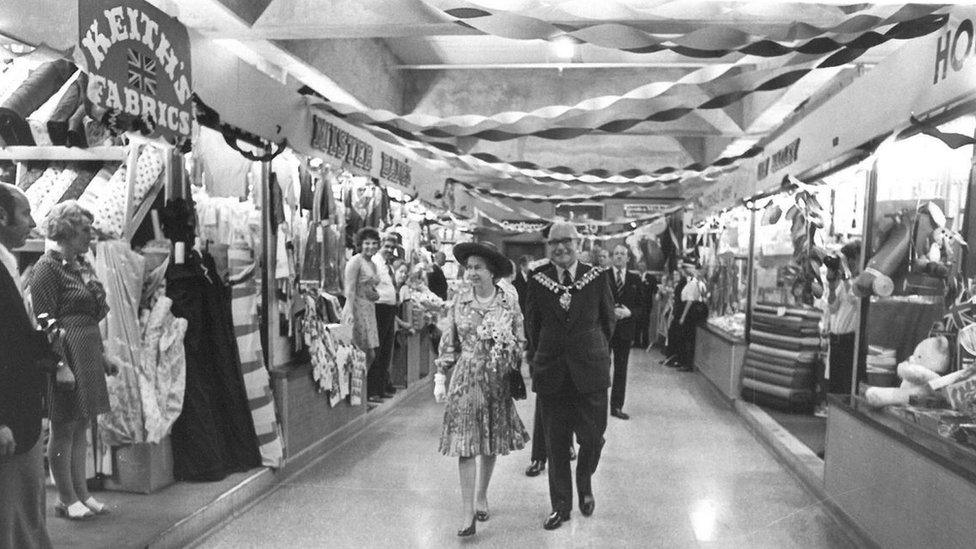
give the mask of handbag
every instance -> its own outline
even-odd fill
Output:
[[[515,400],[522,400],[527,398],[527,390],[521,371],[512,369],[508,373],[511,397]]]
[[[375,285],[366,285],[363,290],[363,297],[368,300],[373,302],[378,301],[379,297],[380,297],[377,289]]]

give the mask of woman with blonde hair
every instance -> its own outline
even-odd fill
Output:
[[[89,494],[86,479],[87,431],[99,414],[110,412],[110,408],[105,376],[117,374],[119,365],[105,354],[98,324],[108,312],[103,286],[97,279],[93,268],[85,258],[93,241],[92,214],[72,200],[59,204],[52,209],[45,222],[48,237],[55,245],[41,257],[33,268],[29,285],[35,315],[46,314],[59,321],[64,331],[61,349],[62,357],[74,374],[76,384],[73,390],[56,390],[53,394],[50,413],[51,427],[48,455],[59,498],[54,510],[58,516],[76,520],[106,513],[107,507]]]

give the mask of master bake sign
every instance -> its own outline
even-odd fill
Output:
[[[156,128],[153,134],[173,141],[190,136],[192,115],[190,46],[188,33],[183,25],[160,10],[141,0],[79,0],[79,35],[78,50],[84,58],[85,71],[89,73],[89,98],[99,106],[120,111],[152,121]]]

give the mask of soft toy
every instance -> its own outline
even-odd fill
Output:
[[[897,372],[902,381],[900,387],[870,387],[865,394],[868,404],[875,407],[881,407],[889,405],[907,405],[911,396],[933,395],[935,389],[932,382],[938,381],[949,368],[949,342],[944,336],[935,336],[921,341],[916,347],[914,354],[897,366]]]
[[[955,243],[966,247],[966,242],[959,233],[950,229],[947,225],[946,216],[936,204],[931,202],[919,209],[929,214],[932,227],[924,241],[919,243],[918,256],[915,260],[915,267],[925,274],[941,278],[946,278],[955,259],[954,255]],[[919,236],[923,236],[921,230]]]

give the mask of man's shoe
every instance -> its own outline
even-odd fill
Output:
[[[396,393],[387,391],[382,394],[382,397],[385,399],[393,398],[395,395],[395,394]]]
[[[530,465],[525,471],[525,475],[530,477],[534,477],[540,475],[545,469],[546,465],[544,461],[533,461]]]
[[[618,418],[622,420],[629,420],[630,418],[629,414],[623,412],[619,409],[612,409],[610,413],[613,416]]]
[[[592,494],[584,496],[580,496],[580,511],[584,516],[588,517],[592,515],[595,509],[595,500]]]
[[[692,372],[693,368],[690,366],[683,365],[678,367],[677,366],[677,371],[682,372]]]
[[[373,395],[368,397],[368,402],[371,403],[378,404],[383,402],[383,400],[381,396],[377,395]]]
[[[570,513],[568,512],[562,513],[558,511],[553,511],[546,519],[543,525],[544,529],[549,530],[554,530],[560,527],[563,522],[570,520]]]

